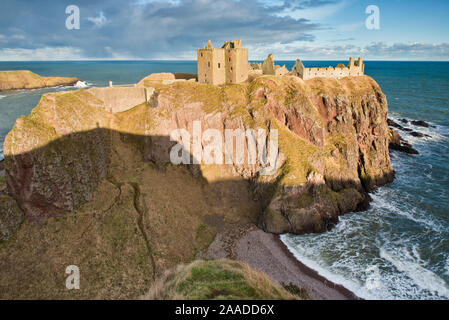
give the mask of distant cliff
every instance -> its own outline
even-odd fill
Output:
[[[80,80],[76,78],[54,77],[42,77],[28,70],[15,70],[13,71],[0,71],[0,91],[6,90],[27,89],[34,89],[64,85],[64,86],[77,84],[76,83]]]

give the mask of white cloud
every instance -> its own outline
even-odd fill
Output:
[[[81,49],[70,47],[46,47],[42,48],[34,49],[12,48],[4,48],[0,49],[0,61],[28,61],[59,60],[76,60],[85,59],[84,55]]]
[[[330,2],[326,4],[318,6],[310,6],[303,8],[294,9],[286,8],[281,12],[276,15],[283,17],[287,17],[285,16],[291,17],[295,19],[306,19],[314,21],[318,21],[323,20],[329,17],[334,15],[343,9],[348,5],[347,1],[343,1],[339,2]]]
[[[358,46],[350,44],[344,44],[318,45],[311,43],[298,42],[285,45],[272,45],[265,48],[267,50],[258,50],[258,55],[256,59],[260,59],[270,52],[274,52],[277,60],[294,60],[298,58],[306,60],[345,60],[351,56],[360,56],[366,59],[377,60],[447,60],[449,56],[449,43],[443,43],[437,44],[416,42],[414,43],[398,43],[390,44],[383,42],[374,42],[364,46]]]
[[[105,25],[108,21],[103,12],[100,12],[98,17],[88,17],[87,20],[91,22],[97,27],[99,28]]]

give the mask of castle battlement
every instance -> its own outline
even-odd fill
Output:
[[[291,74],[295,75],[305,80],[321,77],[339,79],[350,76],[360,76],[364,75],[364,64],[362,58],[359,58],[355,63],[353,58],[351,57],[347,66],[340,64],[336,67],[331,67],[305,68],[301,60],[299,58],[292,69]]]

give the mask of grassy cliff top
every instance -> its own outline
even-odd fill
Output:
[[[28,70],[13,70],[11,71],[0,71],[0,91],[5,90],[30,89],[35,89],[40,88],[51,87],[61,85],[71,85],[75,83],[80,80],[76,78],[56,77],[43,77],[36,74]]]
[[[271,280],[266,274],[256,271],[245,264],[236,261],[226,260],[214,260],[212,261],[196,261],[188,265],[179,265],[178,267],[167,272],[155,283],[147,294],[142,297],[142,299],[209,300],[234,300],[238,299],[265,300],[294,300],[302,298],[291,293]]]

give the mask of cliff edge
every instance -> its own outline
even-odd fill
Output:
[[[393,173],[388,152],[389,134],[387,119],[387,101],[376,81],[366,76],[338,80],[317,78],[305,82],[295,77],[260,77],[249,84],[218,87],[193,83],[178,83],[156,87],[153,96],[149,101],[123,112],[111,113],[102,101],[95,96],[96,90],[81,90],[65,93],[46,94],[30,116],[19,118],[5,141],[6,169],[9,191],[29,217],[47,216],[75,210],[90,200],[100,180],[110,175],[114,146],[113,133],[133,135],[143,160],[159,166],[167,165],[171,148],[175,143],[169,140],[173,130],[184,129],[192,133],[193,121],[199,121],[204,129],[216,129],[225,136],[225,129],[244,130],[254,128],[278,129],[279,135],[279,151],[277,171],[269,176],[260,174],[263,167],[261,163],[224,165],[192,165],[207,181],[242,179],[249,182],[251,195],[262,205],[259,223],[266,231],[276,233],[292,233],[323,232],[337,222],[338,215],[364,208],[368,202],[366,193],[393,180]]]
[[[58,86],[60,85],[67,86],[76,84],[80,80],[76,78],[56,77],[43,77],[36,74],[28,70],[15,70],[13,71],[0,71],[0,91],[23,89],[34,89],[50,87]]]

